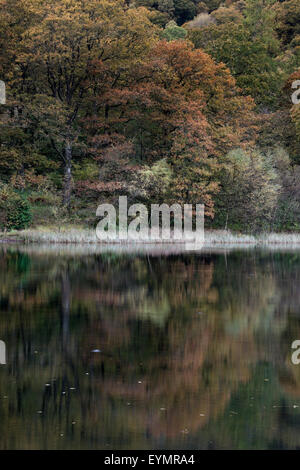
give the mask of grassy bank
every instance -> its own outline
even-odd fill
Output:
[[[4,233],[0,233],[0,243],[19,243],[30,244],[34,243],[43,244],[104,244],[97,239],[95,230],[71,226],[66,226],[59,229],[52,227],[38,227],[34,229],[30,229],[21,231],[13,231]],[[282,246],[300,246],[300,233],[268,233],[256,235],[241,234],[223,230],[207,230],[205,233],[205,247],[228,246],[238,245],[259,246],[275,245]],[[117,244],[148,244],[147,242],[125,242],[114,242]],[[150,244],[161,244],[161,242],[152,242]],[[170,242],[164,242],[165,245]]]

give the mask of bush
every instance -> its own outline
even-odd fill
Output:
[[[169,193],[172,180],[172,171],[166,160],[167,159],[162,159],[150,166],[144,166],[144,168],[137,172],[129,186],[129,194],[134,202],[140,202],[148,204],[165,202],[168,198]]]
[[[178,26],[175,21],[170,21],[166,26],[162,34],[163,38],[165,38],[167,41],[178,40],[182,39],[183,40],[185,39],[187,35],[187,31],[183,28]]]
[[[272,160],[278,174],[281,187],[279,198],[276,210],[272,229],[278,231],[300,230],[300,165],[293,165],[289,156],[285,149],[278,147],[269,152],[268,158]]]
[[[0,188],[0,226],[1,230],[20,230],[25,228],[29,226],[31,219],[31,213],[30,206],[26,198],[8,186],[5,185]]]
[[[217,195],[215,209],[215,226],[225,228],[250,232],[269,229],[276,211],[276,207],[281,191],[281,185],[278,176],[278,172],[271,157],[263,154],[256,150],[246,152],[242,149],[237,149],[230,152],[226,157],[220,176],[220,191]]]

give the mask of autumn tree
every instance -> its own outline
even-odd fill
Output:
[[[0,78],[6,83],[6,94],[7,96],[6,105],[0,106],[0,147],[1,151],[0,172],[1,178],[5,181],[9,181],[9,179],[14,172],[21,174],[27,169],[35,167],[38,170],[40,162],[42,167],[47,168],[47,163],[35,145],[34,140],[34,129],[20,112],[18,98],[24,91],[22,77],[26,76],[26,67],[20,67],[17,73],[17,65],[18,53],[21,47],[24,32],[34,23],[34,16],[30,14],[27,3],[22,0],[18,1],[14,0],[1,0],[0,5]]]
[[[243,15],[237,14],[236,18],[232,13],[232,6],[228,11],[228,17],[230,21],[222,21],[218,24],[212,24],[198,30],[194,29],[189,32],[189,37],[197,47],[203,48],[218,61],[226,64],[237,81],[237,85],[247,94],[251,95],[260,107],[269,109],[278,106],[278,100],[284,79],[284,73],[277,59],[280,52],[280,43],[276,35],[275,26],[275,12],[271,7],[274,0],[247,0]],[[214,16],[218,22],[217,11]]]
[[[109,63],[118,78],[118,68],[126,67],[131,57],[137,61],[151,43],[154,33],[154,28],[145,9],[129,9],[123,0],[93,0],[85,1],[79,0],[49,1],[43,2],[32,0],[28,5],[28,9],[35,19],[34,24],[27,28],[18,47],[15,65],[17,78],[22,84],[22,92],[18,97],[27,116],[35,124],[41,138],[47,139],[63,163],[64,169],[63,202],[66,207],[70,208],[73,150],[83,145],[81,126],[81,119],[85,115],[88,98],[93,93],[88,79],[92,64],[96,60]]]
[[[231,75],[224,65],[218,65],[203,51],[194,49],[191,43],[183,41],[161,41],[151,49],[144,62],[133,68],[127,82],[121,87],[102,93],[97,99],[98,106],[97,113],[93,122],[95,135],[92,140],[103,160],[111,145],[116,146],[114,140],[121,137],[131,143],[131,158],[140,164],[148,164],[164,158],[170,165],[173,171],[173,197],[179,201],[189,202],[206,202],[208,215],[213,215],[212,195],[217,191],[217,183],[214,174],[218,159],[223,153],[238,145],[253,142],[255,131],[252,99],[241,96]],[[101,83],[102,71],[100,66],[101,74],[96,67],[94,79],[99,75]]]

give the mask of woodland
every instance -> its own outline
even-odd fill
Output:
[[[277,1],[273,0],[134,0],[0,0],[0,79],[6,86],[6,102],[0,106],[0,230],[7,231],[33,227],[71,224],[90,228],[96,225],[96,207],[103,202],[115,203],[121,195],[126,195],[130,203],[201,203],[205,205],[206,227],[250,233],[263,232],[299,232],[300,223],[300,0]]]

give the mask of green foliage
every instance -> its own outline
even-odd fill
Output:
[[[162,34],[163,38],[167,40],[168,41],[176,40],[185,39],[187,35],[187,31],[183,28],[178,26],[175,21],[170,21],[166,26]]]
[[[132,183],[130,185],[129,191],[132,197],[144,202],[151,204],[152,203],[159,203],[168,199],[173,176],[171,168],[165,159],[161,159],[151,166],[146,166],[139,171],[133,179]]]
[[[228,8],[227,21],[222,20],[217,24],[212,24],[197,30],[189,31],[189,37],[197,47],[203,48],[219,62],[223,62],[227,65],[237,81],[237,85],[243,89],[244,93],[252,96],[258,105],[274,108],[278,107],[280,92],[284,82],[285,75],[281,67],[279,67],[278,56],[280,52],[280,44],[276,36],[275,27],[275,13],[270,7],[274,0],[248,0],[242,18],[238,10],[236,19],[232,13],[232,8]],[[224,7],[221,16],[224,18]],[[217,11],[214,17],[218,20]]]
[[[277,24],[276,22],[276,29],[280,37],[285,45],[289,45],[300,33],[300,4],[298,0],[291,0],[277,3],[275,7]]]
[[[99,175],[99,167],[95,161],[91,161],[87,159],[86,159],[81,162],[75,162],[73,165],[73,176],[75,181],[79,180],[94,179],[98,177]]]
[[[278,181],[278,175],[271,159],[256,150],[251,152],[246,152],[240,148],[229,153],[225,159],[224,167],[220,176],[220,191],[216,203],[216,223],[219,227],[253,231],[260,229],[268,229],[271,223],[278,198],[280,190],[280,185]]]
[[[154,19],[154,23],[159,23],[159,19],[167,18],[165,24],[172,19],[176,20],[177,24],[181,25],[186,22],[191,20],[197,13],[197,4],[200,3],[196,0],[135,0],[131,2],[131,6],[144,6],[151,10],[151,11],[155,12]]]
[[[2,230],[19,230],[24,229],[29,226],[31,219],[31,213],[30,206],[26,198],[22,195],[18,193],[6,185],[3,185],[0,190],[0,226]]]
[[[293,231],[300,231],[300,169],[299,165],[292,165],[288,154],[285,149],[279,147],[268,152],[267,156],[272,162],[277,171],[279,183],[281,188],[272,226],[273,231],[280,231],[284,230]]]
[[[175,14],[175,16],[179,25],[181,25],[186,22],[192,19],[193,19],[197,12],[196,3],[190,0],[174,0]]]
[[[223,3],[222,0],[203,0],[203,2],[206,6],[208,10],[208,12],[211,12],[215,10]]]

